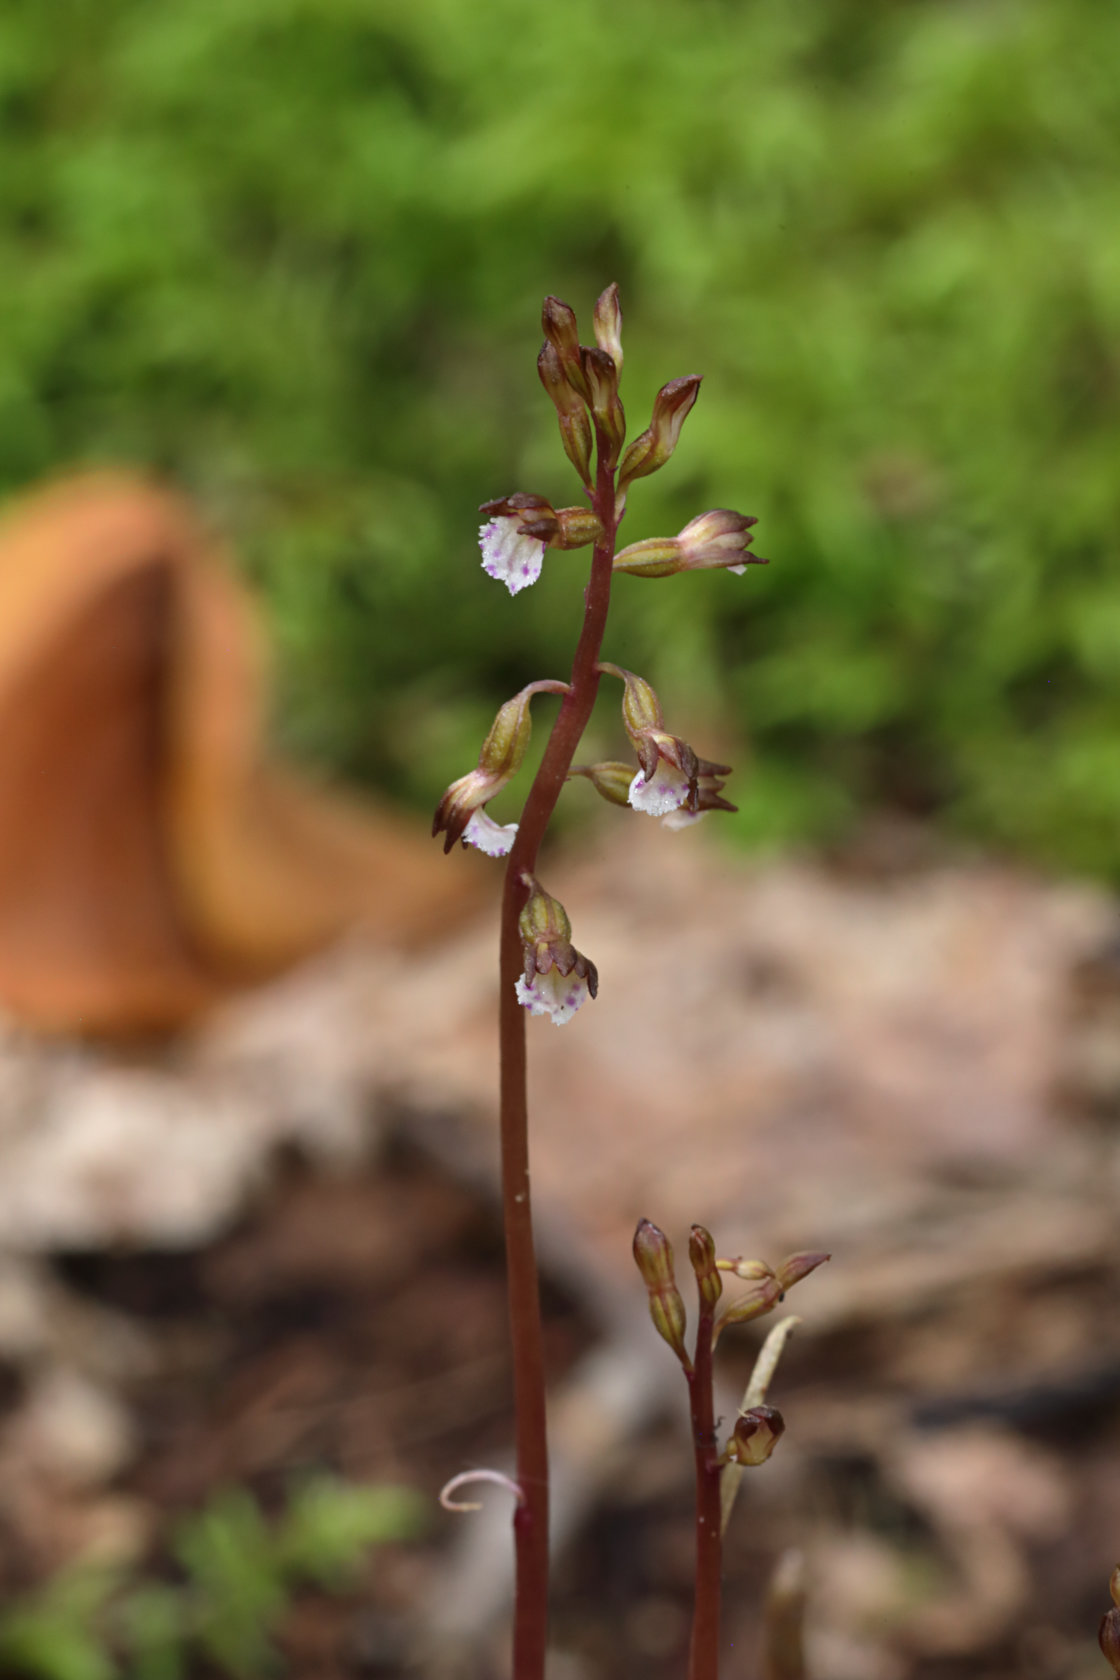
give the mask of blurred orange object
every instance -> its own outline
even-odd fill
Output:
[[[38,1027],[60,1031],[124,1033],[172,1028],[224,993],[275,974],[355,923],[395,943],[424,938],[467,904],[463,877],[427,846],[418,826],[308,784],[265,761],[262,748],[263,648],[255,613],[215,541],[180,497],[138,479],[106,473],[64,482],[17,503],[0,526],[0,1006]]]

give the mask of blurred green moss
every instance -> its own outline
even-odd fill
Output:
[[[1120,11],[1085,0],[838,0],[620,0],[531,8],[516,0],[224,0],[8,0],[0,15],[0,488],[12,489],[75,460],[146,462],[186,483],[240,546],[272,606],[282,677],[281,732],[306,754],[427,804],[474,759],[480,722],[528,677],[564,673],[579,608],[581,556],[553,556],[533,593],[512,602],[481,574],[474,545],[477,502],[519,488],[575,499],[534,365],[540,297],[556,291],[588,316],[597,290],[618,278],[627,314],[625,395],[636,431],[659,383],[697,370],[707,382],[671,468],[633,493],[628,539],[676,528],[702,507],[729,504],[760,515],[756,544],[775,564],[740,579],[621,580],[609,652],[657,682],[672,719],[718,722],[720,752],[750,746],[754,780],[739,780],[742,838],[758,842],[833,836],[874,803],[925,813],[1044,862],[1120,877],[1120,130]]]

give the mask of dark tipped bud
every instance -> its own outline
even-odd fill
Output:
[[[577,319],[571,307],[561,300],[550,295],[544,301],[542,308],[542,327],[547,341],[554,349],[566,380],[581,397],[588,398],[587,380],[582,365]]]
[[[722,1294],[722,1282],[716,1264],[716,1255],[714,1241],[707,1229],[699,1225],[693,1225],[690,1232],[689,1257],[696,1279],[701,1303],[707,1309],[712,1309]]]
[[[776,1270],[776,1277],[782,1291],[786,1291],[807,1276],[821,1264],[831,1260],[831,1253],[820,1251],[809,1251],[793,1254],[783,1261]]]
[[[1120,1677],[1120,1607],[1114,1607],[1104,1617],[1101,1622],[1098,1637],[1101,1650],[1105,1658],[1111,1665],[1115,1673]]]
[[[556,408],[563,447],[585,486],[590,486],[593,437],[591,420],[583,399],[570,382],[555,346],[550,341],[541,349],[537,365],[542,384]],[[580,375],[582,383],[586,386],[581,367]]]
[[[752,1407],[737,1417],[734,1429],[723,1454],[724,1460],[745,1467],[754,1467],[768,1460],[785,1429],[784,1419],[779,1411],[766,1405]]]
[[[619,483],[623,487],[634,480],[657,471],[669,460],[677,445],[682,427],[698,396],[701,380],[699,376],[687,376],[669,382],[657,393],[650,425],[627,449],[620,466]]]
[[[647,1219],[642,1219],[637,1226],[633,1242],[634,1258],[648,1291],[650,1315],[656,1329],[673,1350],[686,1370],[692,1367],[685,1346],[686,1312],[675,1278],[672,1247],[665,1233]]]
[[[615,364],[617,372],[621,373],[623,365],[623,354],[621,340],[622,314],[617,284],[612,282],[600,296],[596,303],[594,313],[594,334],[598,347],[610,355]]]
[[[611,355],[597,347],[583,349],[582,353],[583,365],[588,387],[589,401],[599,435],[602,461],[613,470],[625,438],[625,414],[618,393],[618,369]]]

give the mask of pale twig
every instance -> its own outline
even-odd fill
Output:
[[[481,1468],[460,1473],[447,1482],[439,1494],[439,1503],[446,1510],[460,1513],[478,1511],[483,1507],[477,1502],[456,1500],[451,1496],[461,1488],[479,1482],[487,1482],[503,1487],[513,1494],[518,1505],[524,1505],[525,1497],[521,1487],[511,1478],[497,1470]]]
[[[802,1322],[798,1316],[792,1315],[776,1323],[769,1332],[757,1357],[739,1412],[740,1417],[753,1407],[763,1404],[770,1384],[787,1341],[793,1329]],[[745,1466],[731,1461],[723,1467],[721,1478],[721,1532],[725,1534],[738,1491]]]

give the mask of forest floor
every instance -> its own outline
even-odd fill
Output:
[[[774,1559],[791,1544],[806,1552],[810,1680],[1088,1680],[1102,1668],[1094,1637],[1120,1547],[1120,918],[1107,894],[939,849],[925,834],[881,827],[841,858],[747,863],[649,825],[636,843],[546,861],[545,877],[601,971],[601,997],[562,1032],[531,1023],[536,1168],[558,1476],[568,1513],[556,1574],[554,1634],[561,1680],[666,1680],[683,1672],[692,1544],[690,1466],[677,1368],[649,1325],[628,1252],[635,1219],[649,1215],[680,1242],[694,1218],[712,1226],[720,1250],[777,1260],[794,1249],[829,1248],[833,1262],[799,1286],[793,1308],[802,1319],[770,1392],[788,1427],[773,1460],[748,1479],[727,1548],[727,1675],[758,1673],[758,1611]],[[492,923],[483,919],[436,948],[401,954],[354,941],[168,1045],[123,1050],[44,1044],[11,1027],[0,1052],[0,1452],[0,1580],[9,1599],[83,1556],[166,1573],[168,1534],[219,1489],[244,1484],[272,1511],[299,1474],[325,1467],[352,1481],[407,1483],[434,1500],[427,1534],[378,1551],[352,1591],[298,1593],[277,1638],[294,1680],[452,1671],[500,1667],[509,1517],[495,1491],[480,1516],[445,1517],[433,1496],[460,1469],[502,1462],[511,1434],[501,1241],[495,1206]],[[722,1349],[725,1413],[733,1408],[766,1324]]]

